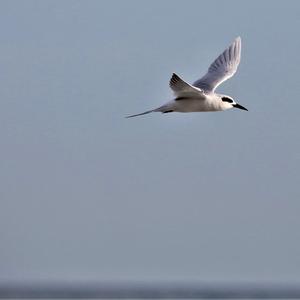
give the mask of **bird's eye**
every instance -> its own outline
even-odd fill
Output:
[[[233,100],[227,97],[222,97],[222,101],[224,102],[233,103]]]

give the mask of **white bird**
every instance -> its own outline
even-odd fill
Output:
[[[234,101],[232,97],[226,95],[215,93],[215,90],[220,84],[234,75],[240,62],[241,54],[241,38],[237,37],[229,47],[221,54],[217,58],[210,66],[206,74],[191,85],[180,78],[177,74],[173,73],[171,78],[169,84],[175,95],[174,99],[159,107],[145,112],[133,115],[127,116],[127,118],[138,116],[154,112],[170,113],[171,112],[197,112],[222,111],[233,108],[238,108],[246,111],[247,109]]]

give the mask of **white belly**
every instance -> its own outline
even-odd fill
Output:
[[[178,100],[172,101],[173,110],[179,112],[191,112],[212,111],[219,111],[224,109],[219,105],[218,101],[213,101],[209,99],[201,100],[203,99],[194,99],[190,98],[192,99],[188,99]]]

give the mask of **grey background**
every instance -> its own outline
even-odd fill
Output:
[[[300,279],[300,217],[299,167],[300,157],[299,126],[299,55],[300,1],[52,1],[27,1],[0,1],[0,155],[0,282],[28,281],[93,280],[113,280],[293,281]],[[240,34],[242,38],[242,61],[236,76],[217,89],[230,95],[250,111],[233,110],[222,113],[154,114],[134,119],[124,119],[126,115],[157,107],[173,96],[167,85],[171,74],[174,70],[190,83],[203,74],[214,58]]]

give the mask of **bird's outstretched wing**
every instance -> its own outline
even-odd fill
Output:
[[[181,79],[177,74],[173,73],[169,83],[171,89],[172,89],[176,96],[187,96],[198,95],[201,93],[203,93],[201,89],[193,86]]]
[[[237,37],[231,45],[220,55],[218,57],[210,66],[207,73],[200,79],[193,83],[193,86],[197,87],[205,91],[212,92],[223,82],[234,75],[240,62],[241,54],[241,38]]]

